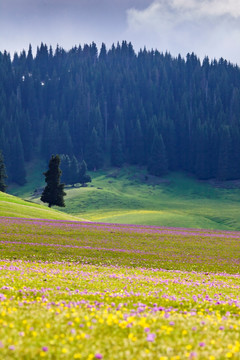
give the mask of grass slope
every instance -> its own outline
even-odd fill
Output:
[[[92,221],[135,224],[168,226],[177,227],[200,228],[234,230],[240,230],[240,214],[239,209],[240,189],[236,188],[228,189],[214,186],[208,183],[201,182],[184,174],[174,173],[162,179],[147,176],[146,170],[135,167],[128,167],[121,169],[110,169],[91,173],[93,181],[87,188],[67,188],[66,207],[59,210],[75,216],[79,216]],[[40,168],[38,163],[29,169],[28,184],[24,187],[10,189],[13,194],[40,203],[39,198],[32,196],[34,188],[44,187],[42,172],[45,168]]]
[[[45,206],[26,201],[14,196],[4,193],[0,192],[0,216],[14,217],[35,218],[53,219],[64,220],[81,220],[74,216],[61,212],[51,209]]]
[[[162,180],[152,178],[146,182],[144,170],[130,168],[119,171],[99,172],[93,175],[93,187],[73,189],[67,190],[66,205],[65,211],[95,221],[115,223],[121,223],[196,228],[223,229],[229,229],[240,230],[240,216],[239,209],[240,193],[239,189],[231,189],[215,188],[211,185],[203,183],[182,174],[173,174]]]

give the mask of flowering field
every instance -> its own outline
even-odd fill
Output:
[[[117,359],[121,360],[158,359],[210,359],[240,359],[240,277],[239,273],[240,255],[240,232],[230,232],[121,225],[9,218],[1,217],[0,224],[0,352],[2,359]]]

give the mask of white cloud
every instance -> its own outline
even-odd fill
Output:
[[[240,17],[240,0],[156,0],[149,6],[143,10],[138,10],[133,8],[128,10],[128,16],[130,23],[133,18],[138,22],[155,20],[160,14],[161,18],[164,14],[168,20],[171,16],[178,14],[177,22],[187,19],[206,17],[211,17],[216,18],[222,16],[229,16],[235,18],[235,19]]]
[[[212,17],[220,16],[229,15],[235,18],[240,17],[240,4],[239,0],[173,0],[169,2],[173,9],[184,11],[189,11],[195,15],[202,16],[214,16]]]
[[[207,55],[211,57],[224,57],[234,62],[240,62],[240,51],[237,47],[237,38],[240,38],[240,0],[155,0],[149,6],[142,10],[132,8],[127,11],[128,27],[128,38],[134,37],[144,41],[147,47],[159,48],[163,51],[167,50],[172,52],[174,55],[180,53],[184,55],[188,52],[194,52],[201,57]]]

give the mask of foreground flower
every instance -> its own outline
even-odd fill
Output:
[[[95,358],[98,359],[102,359],[103,357],[100,353],[96,353],[98,354],[95,354]]]
[[[147,335],[147,341],[152,342],[155,340],[156,336],[155,334],[151,333]]]

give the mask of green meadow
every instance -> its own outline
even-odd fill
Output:
[[[80,187],[78,183],[74,188],[66,186],[67,195],[65,199],[66,207],[57,209],[67,214],[93,221],[106,222],[180,227],[236,230],[240,230],[240,214],[239,210],[240,192],[239,184],[235,182],[216,183],[202,182],[186,174],[180,173],[172,173],[163,178],[149,176],[144,168],[131,166],[120,169],[107,169],[103,171],[91,172],[92,182],[86,187]],[[44,177],[42,173],[45,169],[42,163],[41,167],[32,165],[28,170],[28,183],[23,187],[12,187],[8,190],[13,194],[40,204],[39,193],[33,194],[34,190],[44,188]]]
[[[198,181],[184,174],[171,174],[161,179],[147,176],[145,170],[133,167],[122,169],[112,169],[90,173],[94,181],[87,187],[67,187],[66,207],[62,209],[50,208],[39,201],[43,180],[34,166],[29,173],[28,182],[23,188],[12,187],[8,190],[19,197],[0,192],[0,354],[4,360],[33,360],[37,359],[60,360],[80,359],[85,360],[184,360],[218,360],[229,359],[238,360],[240,355],[240,303],[239,296],[240,282],[239,241],[240,237],[238,207],[240,193],[238,188],[226,188],[237,184],[212,184]],[[206,228],[219,230],[194,230],[189,228]],[[137,225],[123,225],[115,223],[131,223]],[[87,222],[78,222],[82,219],[91,220]]]
[[[57,210],[48,208],[48,207],[34,203],[30,201],[26,201],[20,198],[4,193],[0,192],[0,216],[12,217],[33,218],[55,219],[62,220],[66,219],[67,220],[80,220],[74,216],[67,214],[61,212]]]
[[[91,223],[56,220],[45,220],[2,217],[0,223],[0,357],[5,360],[34,360],[44,358],[50,360],[94,360],[98,359],[107,360],[221,360],[226,359],[239,360],[240,353],[239,246],[240,232],[181,229],[139,226]]]

